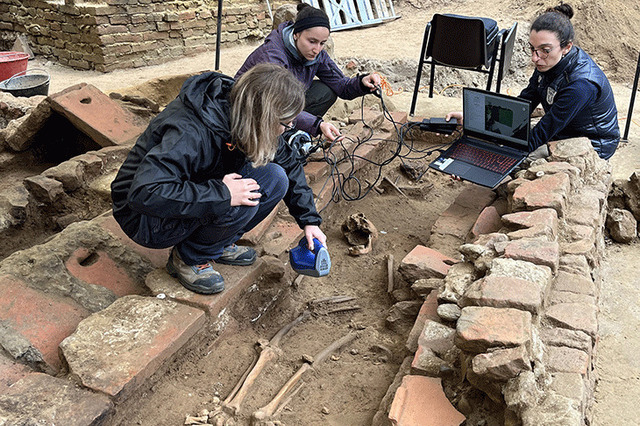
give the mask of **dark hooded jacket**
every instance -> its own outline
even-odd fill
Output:
[[[291,51],[286,47],[284,39],[292,29],[293,22],[289,21],[281,24],[266,37],[264,43],[251,53],[234,77],[238,78],[243,74],[257,64],[266,62],[280,65],[288,69],[300,81],[304,84],[307,91],[316,77],[330,88],[340,98],[349,100],[370,93],[370,89],[362,84],[361,79],[367,74],[362,74],[349,78],[344,75],[325,50],[321,51],[313,61],[308,61],[300,56],[295,50]],[[304,111],[296,119],[296,127],[314,136],[319,134],[319,125],[322,119]]]
[[[605,159],[610,158],[616,150],[620,137],[615,101],[609,81],[594,61],[582,50],[574,46],[568,54],[550,70],[542,73],[536,70],[530,79],[528,87],[521,92],[520,97],[531,100],[533,109],[540,103],[546,113],[532,130],[532,140],[534,149],[548,141],[578,137],[588,137],[599,156]]]
[[[192,230],[209,217],[224,215],[232,208],[230,192],[222,180],[225,175],[238,171],[249,159],[237,148],[231,149],[226,144],[231,142],[229,93],[235,80],[213,71],[189,78],[182,87],[179,96],[153,119],[132,149],[111,185],[114,217],[128,236],[141,245],[154,248],[168,247],[185,239]],[[284,200],[300,227],[321,224],[321,219],[315,208],[312,191],[307,185],[302,164],[297,155],[281,138],[274,162],[282,166],[289,176],[289,188]]]

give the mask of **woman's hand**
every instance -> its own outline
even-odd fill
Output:
[[[306,225],[304,228],[304,233],[307,240],[308,246],[310,250],[314,249],[313,239],[316,238],[319,240],[322,245],[326,247],[326,238],[325,234],[321,231],[319,227],[315,225]]]
[[[232,173],[224,176],[222,181],[227,187],[231,195],[231,206],[241,206],[239,205],[255,206],[259,204],[259,198],[263,195],[259,192],[260,186],[253,178],[242,178],[242,176],[236,173]]]
[[[319,128],[324,137],[329,141],[332,142],[337,138],[341,136],[340,132],[332,123],[326,122],[325,123],[324,121],[320,123]]]
[[[452,118],[455,118],[458,124],[462,124],[463,122],[463,112],[459,111],[453,111],[455,112],[450,112],[445,116],[445,120],[448,121]]]
[[[370,88],[372,92],[373,91],[378,87],[380,87],[381,83],[381,79],[379,75],[376,73],[372,73],[362,78],[362,84],[366,87]]]

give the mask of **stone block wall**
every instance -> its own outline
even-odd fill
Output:
[[[550,143],[551,157],[535,162],[515,179],[496,190],[496,200],[492,202],[482,187],[472,187],[462,193],[451,207],[437,220],[432,233],[436,238],[416,256],[416,249],[404,259],[399,267],[416,293],[427,297],[407,342],[407,348],[414,354],[410,369],[399,374],[440,378],[453,405],[465,415],[469,424],[487,420],[471,402],[469,388],[481,392],[480,407],[489,399],[500,422],[512,425],[560,424],[577,426],[591,423],[590,410],[596,378],[593,372],[598,339],[598,304],[601,282],[600,264],[604,253],[604,234],[608,195],[612,184],[610,164],[599,158],[586,138]],[[422,391],[423,385],[398,387],[392,405],[382,406],[377,418],[387,411],[390,422],[409,421],[415,412],[428,411],[407,397],[408,393]],[[460,242],[458,262],[448,267],[445,276],[434,274],[435,265],[445,266],[437,249],[443,234]],[[487,205],[479,214],[477,206]]]
[[[20,34],[26,34],[34,53],[53,59],[64,65],[79,69],[107,72],[115,69],[130,68],[152,65],[215,49],[217,33],[217,3],[199,0],[93,0],[89,2],[77,0],[4,0],[0,5],[0,39],[9,40]],[[240,4],[223,4],[221,44],[225,45],[263,37],[271,30],[271,21],[266,4],[262,2],[244,2]]]

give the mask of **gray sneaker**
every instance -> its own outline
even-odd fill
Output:
[[[218,293],[224,290],[224,280],[220,273],[214,270],[211,263],[190,266],[184,263],[175,247],[172,250],[166,266],[168,273],[173,277],[177,278],[180,283],[187,289],[196,293],[208,295]]]
[[[215,261],[216,263],[240,266],[245,266],[253,264],[257,258],[257,254],[255,250],[250,247],[233,244],[225,248],[222,255],[217,259]]]

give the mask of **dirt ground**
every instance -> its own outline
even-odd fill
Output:
[[[290,273],[278,283],[262,282],[230,313],[224,338],[206,341],[172,364],[166,374],[140,398],[123,406],[113,424],[123,425],[182,425],[186,415],[195,415],[202,409],[212,410],[217,397],[224,399],[257,353],[254,347],[257,339],[268,339],[306,308],[309,301],[328,296],[352,295],[360,309],[336,314],[318,310],[289,334],[282,343],[284,354],[259,379],[236,424],[249,424],[248,415],[269,400],[301,364],[301,355],[312,355],[347,333],[358,333],[358,338],[338,354],[321,365],[278,417],[287,425],[369,425],[404,356],[408,327],[387,328],[385,320],[392,304],[406,297],[406,292],[387,293],[387,254],[398,262],[417,244],[428,245],[429,231],[440,212],[447,208],[466,184],[429,172],[417,183],[399,172],[399,159],[383,168],[382,173],[408,191],[409,199],[393,193],[371,193],[362,200],[335,204],[324,218],[323,230],[327,233],[332,262],[332,274],[321,279],[305,278],[298,286],[290,286]],[[405,70],[402,78],[381,70],[403,69],[403,60],[417,61],[425,24],[436,11],[493,17],[503,29],[518,20],[520,26],[518,46],[524,46],[527,23],[545,7],[556,3],[519,0],[431,2],[411,0],[394,5],[401,18],[375,27],[333,33],[336,58],[355,58],[359,64],[378,66],[396,93],[386,99],[395,109],[408,111],[415,69]],[[622,330],[616,328],[618,305],[639,299],[636,272],[631,266],[637,258],[638,245],[609,245],[607,249],[605,286],[623,282],[627,294],[605,289],[604,304],[613,300],[615,307],[602,306],[601,318],[607,325],[598,365],[603,375],[594,410],[597,424],[619,424],[619,412],[635,412],[639,391],[629,391],[630,378],[638,390],[638,369],[628,369],[629,357],[621,357],[617,348]],[[612,81],[621,119],[620,123],[623,130],[636,61],[640,5],[617,0],[585,1],[572,2],[577,12],[574,20],[579,44],[598,61]],[[106,93],[145,91],[150,97],[154,88],[131,89],[160,76],[187,74],[214,68],[215,56],[213,52],[157,66],[103,73],[73,71],[37,57],[29,66],[47,68],[52,76],[50,94],[81,82],[92,83]],[[371,255],[350,257],[339,227],[349,214],[363,213],[381,232]],[[626,178],[640,167],[639,125],[633,124],[628,143],[623,143],[612,160],[615,178]],[[417,113],[437,117],[460,107],[460,100],[444,87],[456,83],[455,79],[440,83],[439,96],[429,100],[426,93],[420,94]],[[519,50],[514,59],[514,70],[502,85],[507,93],[518,94],[530,72],[527,56]],[[244,45],[221,50],[221,71],[232,75],[255,46]],[[630,321],[624,334],[625,346],[640,349],[637,311],[624,317]],[[610,371],[629,372],[613,377]],[[640,122],[636,106],[634,123]],[[620,382],[625,384],[626,391],[619,391]],[[498,424],[500,420],[492,419],[487,424]],[[371,168],[370,178],[378,171]]]

